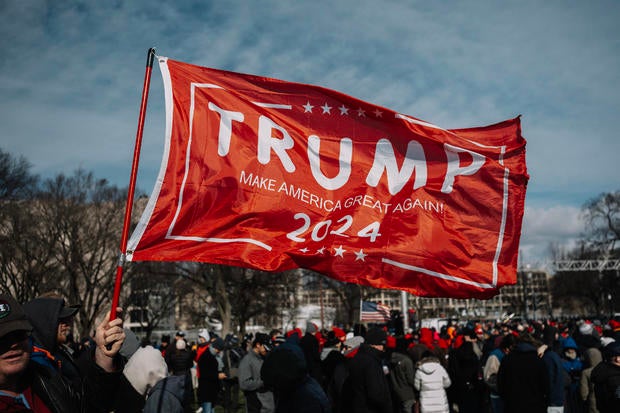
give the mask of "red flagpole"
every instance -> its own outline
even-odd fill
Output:
[[[134,152],[133,160],[128,191],[124,221],[120,245],[120,254],[118,262],[111,309],[110,314],[110,321],[116,318],[123,275],[123,267],[125,263],[129,229],[131,224],[131,216],[140,154],[149,90],[152,70],[155,54],[155,48],[149,48],[147,55],[147,60],[141,102]]]

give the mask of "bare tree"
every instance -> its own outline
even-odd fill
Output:
[[[42,216],[43,207],[39,200],[33,199],[26,200],[10,200],[2,201],[2,213],[0,235],[0,283],[2,290],[8,292],[21,302],[25,302],[36,297],[42,292],[55,287],[55,276],[60,273],[60,267],[54,257],[54,247],[52,241],[56,236],[52,229]]]
[[[51,235],[49,229],[41,219],[41,205],[36,196],[38,177],[30,173],[31,164],[23,157],[16,158],[0,149],[0,290],[12,294],[19,302],[25,302],[35,297],[44,289],[49,287],[46,283],[52,274],[57,273],[57,266],[51,261],[52,251],[48,241]]]
[[[59,273],[55,276],[59,289],[71,304],[78,303],[82,306],[76,319],[78,331],[82,336],[92,333],[95,321],[106,310],[111,301],[112,288],[118,259],[118,250],[125,200],[125,192],[101,179],[95,179],[92,173],[79,170],[69,177],[62,174],[45,182],[39,197],[42,208],[42,220],[50,228],[49,233],[54,235],[53,239],[48,240],[53,246],[53,262],[57,265]]]
[[[616,192],[604,193],[586,203],[581,210],[586,223],[586,231],[584,239],[590,246],[603,252],[604,251],[614,254],[616,249],[617,242],[620,241],[620,191],[614,191]]]
[[[129,288],[124,288],[130,292],[124,303],[129,313],[130,322],[138,323],[146,339],[150,341],[153,332],[168,318],[174,315],[174,311],[178,296],[175,292],[176,281],[179,277],[176,273],[174,264],[165,262],[141,262],[132,264],[132,269],[126,278],[126,283]]]
[[[295,272],[271,273],[233,266],[209,264],[184,265],[187,278],[204,288],[210,296],[206,301],[216,309],[213,315],[222,321],[222,335],[238,330],[241,334],[245,333],[247,323],[254,318],[270,325],[275,325],[277,320],[281,317],[282,309],[290,307],[290,301],[297,284],[297,277]]]
[[[617,271],[584,271],[582,272],[558,272],[552,280],[551,287],[555,302],[573,312],[582,314],[595,313],[600,314],[608,310],[612,313],[618,304],[620,293],[620,278]],[[604,193],[584,204],[582,212],[586,227],[577,247],[561,258],[576,260],[601,260],[618,257],[620,253],[617,247],[620,236],[620,191]]]
[[[30,198],[36,189],[38,180],[38,176],[34,175],[30,172],[31,164],[23,156],[16,158],[11,154],[0,149],[0,201],[11,199],[19,199]]]

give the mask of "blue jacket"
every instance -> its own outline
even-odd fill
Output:
[[[552,350],[548,349],[544,354],[542,358],[547,368],[549,379],[549,386],[550,390],[548,402],[548,406],[563,406],[565,397],[565,387],[570,383],[570,379],[562,365],[562,361],[558,354]]]

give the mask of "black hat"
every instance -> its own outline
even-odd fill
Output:
[[[211,344],[212,347],[217,350],[222,351],[225,349],[225,341],[220,337],[216,337],[215,340],[212,341]]]
[[[366,332],[365,343],[371,345],[385,345],[387,341],[387,333],[382,328],[374,327]]]
[[[80,305],[76,305],[66,306],[64,304],[64,299],[63,301],[63,305],[61,308],[58,319],[62,319],[72,317],[79,311]]]
[[[256,333],[254,341],[254,343],[260,344],[264,345],[267,351],[271,351],[271,339],[269,335],[262,333]]]
[[[620,356],[620,342],[618,341],[613,341],[605,346],[603,349],[603,354],[607,356],[608,358]]]
[[[0,294],[0,338],[14,331],[32,331],[32,327],[21,305],[11,296],[7,294]]]

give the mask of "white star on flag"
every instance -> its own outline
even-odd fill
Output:
[[[304,113],[312,113],[312,110],[314,106],[311,105],[309,101],[304,105],[303,104],[304,110],[305,108]]]
[[[306,253],[309,251],[308,248],[304,248],[300,249],[301,252]]]
[[[365,111],[361,108],[360,107],[357,111],[358,115],[358,117],[365,117],[366,115],[365,116]]]
[[[349,108],[347,108],[347,107],[343,105],[338,108],[340,110],[340,114],[343,115],[348,115]]]
[[[335,257],[336,256],[344,257],[344,253],[346,251],[341,247],[343,246],[339,246],[339,247],[334,249],[335,253]]]
[[[383,112],[378,109],[377,108],[374,112],[374,113],[377,118],[381,118]]]
[[[317,250],[317,254],[321,254],[322,255],[325,251],[325,247],[323,247]]]
[[[364,261],[365,261],[365,257],[369,254],[365,254],[361,248],[359,252],[355,252],[356,257],[355,261],[359,260]]]
[[[323,114],[329,113],[330,115],[332,107],[327,104],[327,102],[321,107],[323,110]]]

